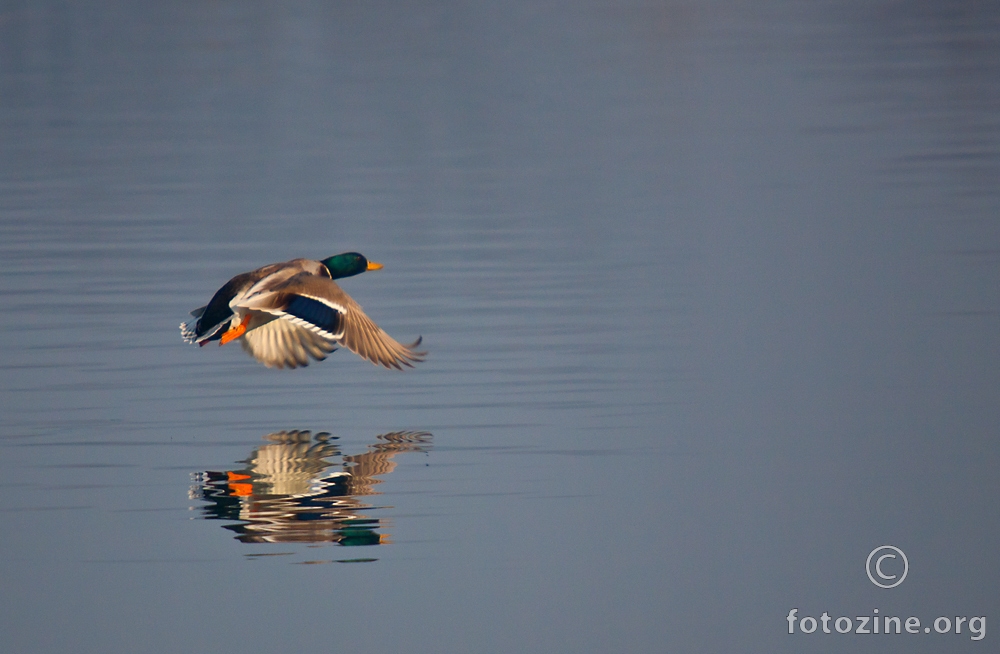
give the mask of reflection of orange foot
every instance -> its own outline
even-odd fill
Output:
[[[233,497],[250,497],[253,493],[252,483],[247,482],[252,478],[248,475],[229,471],[226,473],[229,481],[228,486]]]
[[[230,482],[228,486],[233,497],[249,497],[253,495],[253,488],[251,483],[236,483]]]
[[[220,346],[232,341],[242,336],[246,331],[246,323],[244,322],[238,326],[230,329],[221,336],[220,341]]]

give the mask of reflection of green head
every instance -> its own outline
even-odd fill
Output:
[[[349,252],[332,256],[321,261],[328,269],[333,279],[339,279],[356,275],[369,270],[377,270],[383,268],[382,264],[368,261],[366,257],[356,252]]]

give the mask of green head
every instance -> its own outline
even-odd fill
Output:
[[[382,269],[383,265],[378,263],[368,261],[366,257],[356,252],[349,252],[332,256],[321,261],[328,269],[332,278],[337,279],[353,276],[366,271]]]

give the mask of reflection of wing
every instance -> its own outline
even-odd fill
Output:
[[[320,335],[289,321],[280,319],[274,319],[246,332],[240,340],[244,350],[264,365],[274,368],[292,368],[309,365],[309,356],[321,362],[327,355],[336,350],[336,344]]]
[[[258,495],[280,495],[301,496],[313,493],[315,483],[331,465],[326,459],[340,454],[336,446],[328,441],[329,434],[321,433],[316,435],[316,443],[312,442],[310,432],[293,430],[274,433],[266,437],[271,443],[258,447],[250,458],[246,460],[253,478],[258,485],[253,494]]]
[[[391,459],[399,452],[422,452],[432,435],[427,432],[419,432],[406,431],[388,433],[377,437],[381,442],[369,446],[370,451],[359,455],[344,456],[345,468],[351,475],[350,484],[352,495],[370,495],[375,493],[372,487],[382,481],[376,477],[391,473],[397,465]]]

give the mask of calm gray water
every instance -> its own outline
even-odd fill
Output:
[[[1000,463],[1000,17],[987,2],[551,3],[211,3],[7,2],[0,5],[0,416],[0,649],[6,652],[357,651],[408,652],[983,652],[1000,638],[998,475]],[[295,257],[320,257],[359,250],[386,267],[342,283],[380,325],[402,342],[423,335],[429,359],[405,374],[376,368],[346,351],[298,371],[265,369],[234,346],[198,348],[183,344],[176,325],[235,273]],[[879,545],[894,545],[907,556],[906,579],[890,590],[869,581],[865,559]],[[854,633],[877,614],[921,620],[915,633]],[[898,556],[878,569],[899,579]]]

